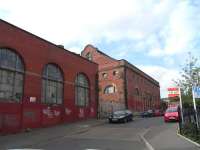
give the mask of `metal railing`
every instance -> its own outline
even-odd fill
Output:
[[[200,107],[197,107],[197,109],[198,119],[196,120],[195,112],[193,106],[186,106],[188,107],[183,107],[183,120],[180,118],[179,124],[180,134],[185,135],[189,137],[190,137],[195,140],[199,140],[200,136],[200,129],[197,128],[197,120],[200,124]]]

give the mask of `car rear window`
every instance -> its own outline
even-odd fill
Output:
[[[167,109],[166,112],[177,112],[177,110],[178,112],[177,107],[171,107]]]
[[[125,113],[125,111],[118,111],[114,112],[114,115],[124,115]]]

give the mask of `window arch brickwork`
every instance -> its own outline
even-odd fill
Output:
[[[109,85],[107,86],[106,86],[104,90],[104,94],[109,94],[117,92],[116,91],[116,87],[113,85]]]
[[[87,59],[92,61],[92,56],[91,52],[88,52],[86,55],[86,57]]]

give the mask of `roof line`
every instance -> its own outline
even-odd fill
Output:
[[[99,48],[96,48],[97,52],[98,52],[103,55],[107,57],[108,57],[113,60],[118,61],[118,60],[110,56],[99,50],[97,49]]]
[[[111,59],[119,62],[120,61],[125,61],[126,62],[131,66],[143,74],[143,75],[146,79],[151,80],[151,81],[156,83],[156,84],[160,86],[158,81],[153,78],[146,73],[141,70],[129,62],[127,60],[123,59],[118,60],[113,58],[110,56],[99,50],[98,50],[99,49],[90,44],[89,44],[85,47],[90,46],[91,46],[97,50],[97,52],[100,52],[98,53],[102,54],[107,57],[111,58]]]
[[[84,49],[82,52],[86,49],[86,47],[90,47],[94,48],[97,52],[105,56],[110,58],[111,59],[115,61],[119,61],[118,60],[112,57],[101,51],[96,47],[91,44],[87,44]]]
[[[146,73],[141,70],[126,60],[125,59],[121,59],[120,61],[124,61],[134,68],[138,70],[139,72],[143,73],[144,77],[145,75],[146,77],[151,79],[151,80],[159,85],[159,82],[150,76]]]
[[[94,64],[99,65],[97,63],[90,61],[87,59],[81,56],[80,55],[70,51],[64,48],[62,48],[58,45],[55,44],[49,41],[34,34],[19,27],[8,22],[4,20],[0,19],[0,21],[4,22],[4,23],[9,25],[17,29],[22,31],[23,32],[27,34],[31,34],[29,35],[36,37],[38,39],[43,41],[56,47],[57,48],[58,48],[66,52],[68,52],[75,56],[76,56],[89,62]]]

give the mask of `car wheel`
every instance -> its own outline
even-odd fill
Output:
[[[127,118],[124,118],[123,120],[123,124],[124,123],[128,122]]]

